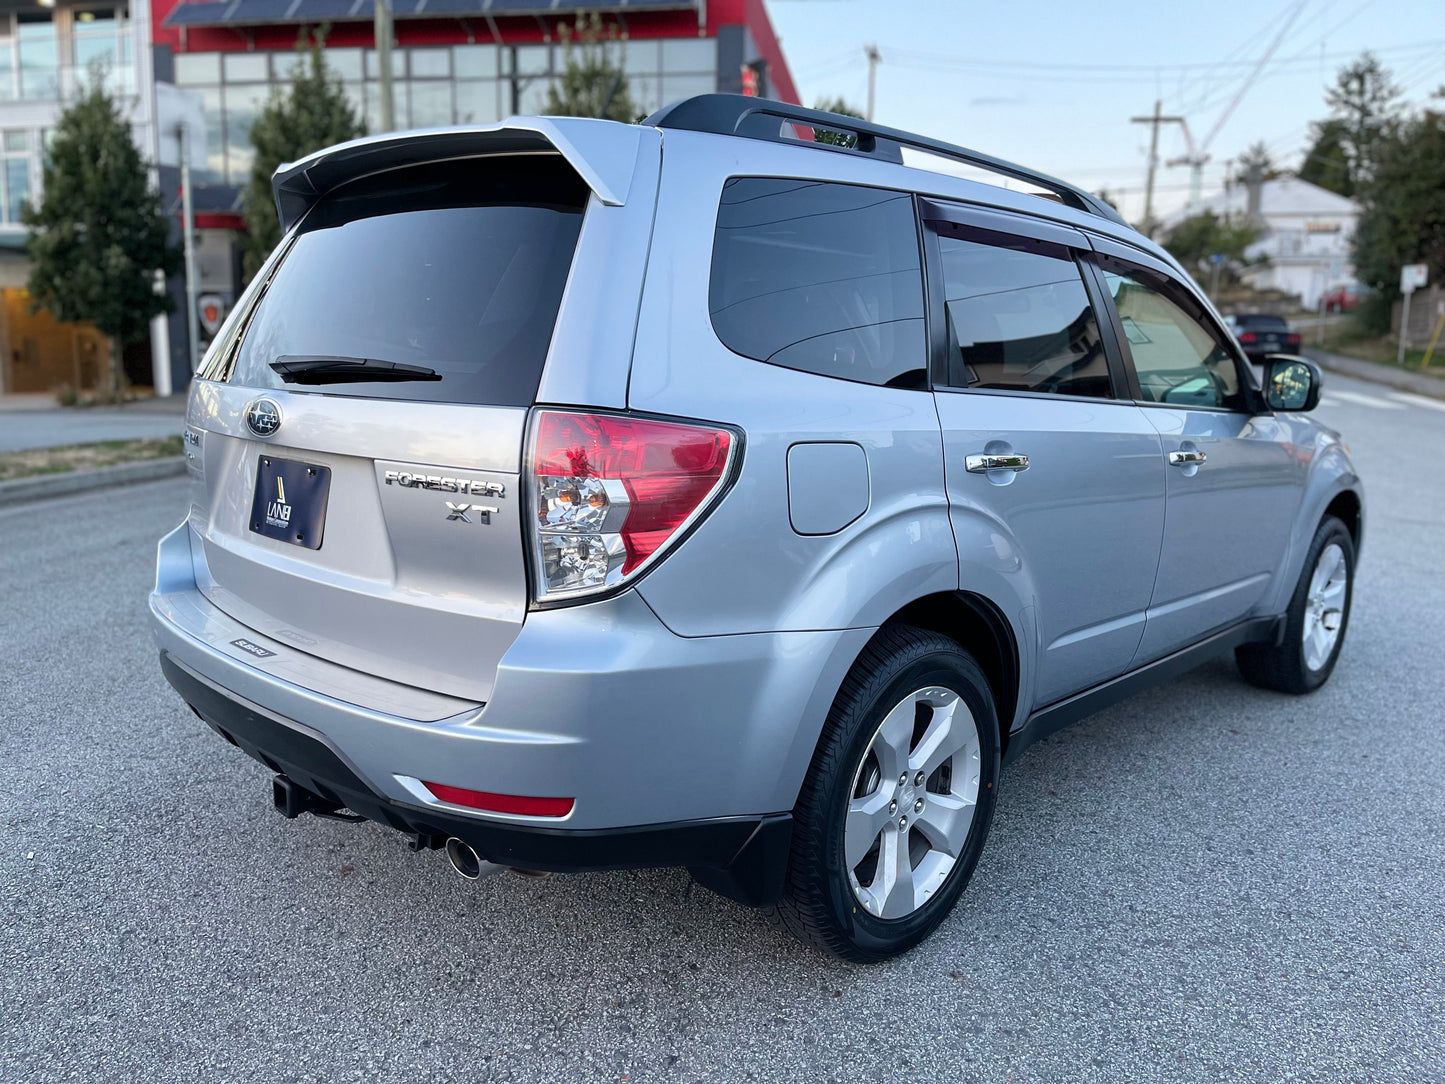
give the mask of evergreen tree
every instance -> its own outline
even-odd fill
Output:
[[[1237,184],[1249,184],[1253,170],[1257,168],[1262,181],[1275,180],[1284,173],[1275,162],[1264,142],[1256,141],[1237,160],[1237,166],[1233,179]]]
[[[1358,222],[1354,239],[1355,263],[1359,278],[1387,301],[1398,297],[1400,269],[1405,264],[1421,262],[1429,264],[1431,282],[1445,281],[1445,112],[1428,109],[1390,128],[1377,145],[1371,179],[1359,193],[1365,208]],[[1364,317],[1380,331],[1389,323],[1388,307],[1382,306],[1367,310]]]
[[[631,97],[629,85],[619,58],[613,59],[610,44],[616,41],[616,26],[604,28],[599,14],[579,12],[572,27],[564,23],[559,26],[559,36],[564,44],[565,68],[558,80],[548,90],[545,112],[550,115],[601,118],[627,122],[638,120],[638,110]]]
[[[340,79],[327,68],[324,57],[324,29],[298,41],[298,59],[288,88],[275,87],[249,131],[255,154],[243,207],[247,230],[243,243],[245,276],[253,276],[282,238],[272,188],[272,176],[280,165],[300,159],[320,149],[365,135],[365,126],[345,94]]]
[[[1331,109],[1331,119],[1339,123],[1332,133],[1337,136],[1346,177],[1344,194],[1353,196],[1370,180],[1379,146],[1398,117],[1400,92],[1389,73],[1368,50],[1352,63],[1340,69],[1334,86],[1326,90],[1326,101]]]
[[[1344,149],[1345,127],[1341,120],[1332,118],[1312,125],[1313,142],[1306,154],[1298,172],[1300,178],[1347,197],[1354,196],[1354,187]]]
[[[43,307],[60,321],[88,320],[110,339],[110,375],[112,395],[121,388],[121,352],[124,346],[145,339],[151,318],[172,309],[170,296],[154,292],[154,272],[173,273],[179,266],[179,252],[168,243],[169,224],[161,212],[158,193],[150,187],[145,166],[126,122],[102,86],[102,71],[92,69],[88,85],[58,118],[42,171],[42,198],[39,206],[24,205],[21,219],[30,231],[25,245],[34,266],[26,285],[36,308]]]

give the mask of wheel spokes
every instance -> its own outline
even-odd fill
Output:
[[[908,832],[895,830],[884,833],[880,850],[878,872],[872,887],[878,906],[878,913],[884,918],[900,918],[911,912],[916,907],[916,894],[913,868],[911,863]]]
[[[934,849],[956,858],[961,854],[972,824],[975,800],[952,794],[930,794],[926,796],[924,809],[916,814],[915,825]]]
[[[888,804],[892,801],[891,790],[885,777],[883,784],[872,794],[851,800],[845,822],[845,862],[849,870],[855,869],[872,848],[881,833],[893,826]]]
[[[884,787],[907,769],[916,712],[916,697],[910,697],[899,704],[884,718],[872,747],[872,751],[878,760]]]
[[[913,772],[922,771],[926,777],[961,749],[973,733],[971,719],[967,719],[967,725],[955,725],[955,717],[961,701],[950,695],[939,705],[930,705],[932,712],[929,724],[908,758],[908,769]]]

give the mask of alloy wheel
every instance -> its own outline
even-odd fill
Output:
[[[1342,632],[1349,571],[1342,548],[1336,543],[1331,543],[1321,552],[1310,581],[1304,615],[1302,636],[1305,664],[1313,672],[1324,667],[1330,658]]]
[[[929,686],[911,693],[889,711],[874,734],[856,770],[845,817],[844,856],[853,893],[866,912],[882,919],[900,919],[922,907],[946,881],[969,837],[979,793],[980,771],[980,741],[975,718],[956,692],[940,686]]]

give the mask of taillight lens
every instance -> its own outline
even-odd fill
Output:
[[[1256,342],[1257,337],[1255,333],[1251,332],[1244,332],[1239,337],[1239,341],[1243,344],[1251,344]]]
[[[617,585],[652,561],[707,507],[726,483],[738,440],[731,429],[618,415],[548,411],[535,415],[532,466],[533,533],[538,601],[587,594]]]

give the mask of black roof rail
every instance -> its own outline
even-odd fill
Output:
[[[1118,212],[1101,198],[1068,183],[1032,169],[962,147],[847,116],[766,99],[735,94],[714,93],[695,96],[667,106],[646,118],[642,123],[662,128],[698,131],[789,143],[801,142],[782,133],[784,124],[794,124],[854,135],[856,146],[818,143],[817,147],[901,164],[903,147],[909,147],[1038,186],[1056,195],[1066,205],[1127,226]]]

